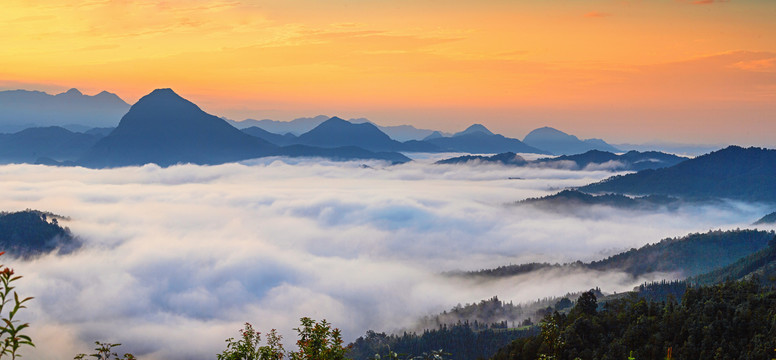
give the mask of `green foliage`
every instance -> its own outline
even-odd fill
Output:
[[[287,354],[291,360],[344,360],[347,348],[343,347],[343,343],[339,329],[334,328],[325,320],[318,322],[307,317],[300,318],[301,324],[300,328],[295,328],[299,336],[297,343],[299,350],[295,352],[286,353],[281,342],[282,338],[273,328],[267,335],[267,344],[262,347],[260,333],[254,330],[250,323],[246,323],[244,329],[240,330],[241,338],[237,340],[230,338],[226,340],[227,348],[222,353],[217,355],[217,360],[283,360]]]
[[[556,314],[547,316],[541,323],[541,337],[544,351],[539,355],[539,359],[544,360],[554,360],[559,359],[560,353],[565,344],[561,337],[560,326],[559,324],[562,318],[557,312]]]
[[[122,345],[118,343],[104,343],[97,341],[94,343],[98,346],[94,349],[95,353],[87,355],[82,353],[75,356],[73,360],[81,360],[88,356],[94,358],[98,360],[136,360],[137,358],[133,355],[129,353],[125,353],[122,358],[115,352],[114,352],[113,348]]]
[[[578,309],[580,303],[567,315],[555,314],[543,329],[542,336],[518,339],[497,353],[493,360],[534,360],[544,353],[545,358],[566,359],[584,359],[619,360],[631,357],[638,359],[660,359],[669,354],[676,359],[770,359],[776,344],[776,290],[761,287],[757,279],[739,282],[730,282],[708,287],[688,288],[680,305],[670,297],[666,301],[654,302],[633,295],[604,303],[602,309],[593,314]],[[559,352],[555,353],[554,344],[560,344]],[[549,325],[557,323],[557,329]]]
[[[440,349],[424,352],[418,356],[408,355],[401,355],[395,352],[390,350],[383,356],[376,354],[374,355],[373,360],[446,360],[446,357],[452,355],[449,353],[447,353]]]
[[[236,341],[232,338],[227,339],[227,348],[222,353],[217,355],[217,360],[282,360],[286,354],[280,341],[282,337],[276,333],[276,329],[272,329],[267,335],[267,345],[261,346],[261,339],[260,332],[254,330],[250,323],[245,323],[245,328],[240,330],[242,338]]]
[[[342,346],[343,342],[339,328],[332,329],[330,324],[326,320],[322,320],[320,323],[307,317],[300,318],[301,323],[301,327],[293,329],[298,332],[299,339],[297,343],[299,351],[290,353],[291,360],[341,360],[345,359],[346,348]]]
[[[577,300],[576,308],[583,313],[588,315],[592,315],[596,314],[597,308],[597,299],[595,294],[592,290],[583,293]]]
[[[374,359],[375,354],[381,354],[383,358],[397,359],[389,354],[393,353],[402,359],[410,359],[415,358],[417,354],[435,354],[440,355],[440,349],[444,349],[446,356],[453,360],[459,360],[489,358],[495,354],[497,350],[507,345],[515,339],[522,337],[532,336],[539,333],[537,326],[528,326],[519,329],[509,328],[483,328],[474,326],[469,321],[455,325],[440,325],[438,329],[425,330],[421,333],[386,334],[367,331],[366,335],[358,338],[352,343],[348,356],[357,360],[369,360]]]
[[[0,358],[8,354],[13,359],[22,357],[18,352],[23,345],[34,346],[33,342],[29,336],[22,334],[22,330],[29,327],[29,323],[21,323],[15,318],[19,311],[25,307],[24,303],[33,299],[32,297],[21,299],[15,290],[14,282],[22,278],[22,276],[15,275],[13,270],[0,264],[0,282],[2,286],[0,289],[0,314],[2,317],[2,325],[0,328]],[[5,312],[12,303],[12,309],[6,314]],[[1,256],[6,252],[0,252]],[[13,296],[10,295],[13,290]]]

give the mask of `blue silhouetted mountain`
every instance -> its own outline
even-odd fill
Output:
[[[68,253],[78,248],[80,244],[73,236],[68,229],[60,226],[59,221],[65,218],[50,213],[33,210],[26,210],[18,212],[0,212],[0,249],[11,255],[26,258],[40,254],[49,253],[57,249],[61,253]]]
[[[542,167],[547,167],[577,169],[605,170],[612,171],[639,171],[647,169],[657,169],[672,166],[688,159],[686,158],[655,151],[643,152],[631,151],[621,155],[598,150],[591,150],[581,154],[571,155],[564,155],[553,158],[538,159],[531,164]]]
[[[564,155],[578,154],[593,150],[598,150],[612,152],[621,152],[619,150],[600,139],[593,139],[581,140],[575,136],[571,135],[550,127],[543,127],[534,130],[525,136],[523,142],[531,146],[548,151],[556,155]]]
[[[256,126],[252,126],[247,128],[242,129],[241,131],[247,134],[264,140],[270,143],[280,146],[284,146],[294,144],[296,144],[298,141],[297,137],[290,133],[287,133],[284,135],[273,133]]]
[[[493,133],[483,125],[479,124],[473,124],[466,129],[460,132],[454,134],[452,137],[456,137],[466,135],[478,133],[483,133],[489,135],[496,135]]]
[[[239,129],[243,129],[255,126],[272,133],[279,134],[283,134],[290,133],[294,135],[299,135],[308,132],[330,118],[329,116],[323,115],[317,115],[319,116],[312,117],[298,118],[291,121],[280,121],[267,119],[261,120],[248,119],[241,121],[236,121],[230,120],[228,122]]]
[[[581,191],[592,193],[616,193],[636,195],[647,195],[651,194],[675,196],[690,199],[700,199],[719,198],[746,201],[776,203],[776,187],[773,182],[776,177],[776,150],[757,148],[743,148],[736,146],[731,146],[724,149],[691,159],[670,167],[653,170],[644,170],[636,173],[608,178],[600,182],[581,187]]]
[[[444,137],[442,133],[438,131],[435,131],[421,140],[426,141]]]
[[[86,134],[95,135],[101,137],[107,136],[109,134],[116,128],[114,127],[98,127],[96,128],[92,128],[85,131],[83,132]]]
[[[522,157],[512,152],[508,152],[490,156],[478,156],[468,155],[437,161],[436,164],[495,164],[519,166],[527,165],[529,162]]]
[[[502,153],[506,152],[525,153],[550,154],[548,152],[528,145],[519,140],[505,137],[502,135],[494,134],[482,125],[475,124],[463,131],[455,134],[451,137],[442,137],[425,140],[425,142],[435,145],[444,151],[476,153]]]
[[[323,148],[304,145],[290,145],[278,149],[268,155],[291,157],[317,157],[329,159],[337,161],[362,160],[382,160],[397,164],[404,163],[412,160],[398,152],[374,152],[358,147],[352,146],[348,146],[328,148]]]
[[[426,129],[418,129],[411,125],[405,125],[383,126],[377,125],[379,129],[393,139],[402,142],[422,140],[429,136],[437,131]]]
[[[105,91],[93,96],[85,95],[76,89],[71,89],[66,92],[55,95],[51,95],[44,92],[21,90],[0,91],[0,132],[5,133],[15,132],[32,127],[62,126],[75,127],[80,126],[85,128],[115,126],[127,111],[130,106],[116,95]]]
[[[776,224],[776,212],[772,212],[772,213],[766,215],[761,218],[755,222],[754,221],[753,225],[772,224]]]
[[[0,134],[0,163],[33,163],[42,158],[46,158],[57,161],[73,161],[84,155],[102,136],[82,133],[75,133],[61,127],[52,126],[39,128],[29,128],[13,134]]]
[[[206,113],[191,102],[181,97],[170,89],[157,89],[140,99],[121,120],[118,126],[107,136],[99,140],[81,160],[82,165],[94,167],[113,167],[154,163],[164,167],[178,163],[215,164],[236,161],[263,156],[276,149],[276,146],[258,138],[245,134],[218,117]]]
[[[353,146],[376,152],[395,151],[424,152],[430,152],[439,151],[439,148],[426,142],[418,141],[410,141],[402,143],[392,139],[371,123],[365,123],[355,124],[337,117],[333,117],[315,128],[304,134],[300,135],[296,141],[298,144],[328,148],[348,146]]]
[[[331,147],[354,146],[373,151],[393,151],[401,148],[401,143],[392,139],[371,123],[354,124],[337,117],[332,117],[308,132],[299,136],[298,141],[299,144],[322,147]]]
[[[285,134],[290,133],[297,136],[308,132],[331,118],[325,115],[319,115],[314,117],[299,118],[289,121],[279,121],[267,119],[261,120],[247,119],[242,121],[226,120],[231,124],[239,129],[245,129],[255,126],[272,133],[279,134]],[[348,121],[355,124],[370,123],[374,125],[391,138],[400,142],[404,142],[412,140],[421,140],[435,131],[432,130],[415,128],[411,125],[382,126],[374,123],[365,118],[348,119]]]

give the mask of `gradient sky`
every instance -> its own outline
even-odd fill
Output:
[[[131,102],[158,87],[170,87],[211,113],[236,119],[265,118],[284,120],[321,114],[368,118],[382,125],[412,124],[418,127],[456,131],[476,121],[507,135],[521,138],[534,127],[549,125],[582,137],[602,137],[610,142],[663,140],[699,143],[735,143],[776,147],[776,0],[475,0],[346,0],[222,1],[200,0],[143,1],[48,1],[4,0],[0,18],[0,89],[32,89],[59,92],[75,86],[89,95],[106,89]]]

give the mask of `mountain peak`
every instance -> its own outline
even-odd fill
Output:
[[[349,122],[339,117],[335,116],[332,117],[325,121],[328,122]]]
[[[275,147],[265,141],[241,132],[222,119],[204,112],[195,104],[181,97],[170,89],[157,89],[137,101],[124,116],[116,129],[98,142],[82,160],[83,164],[96,167],[134,165],[154,163],[164,166],[180,163],[215,164],[262,156]]]
[[[531,131],[528,135],[525,136],[527,137],[533,134],[534,135],[542,135],[547,136],[556,135],[569,136],[569,134],[554,128],[546,126],[535,129],[535,130]]]
[[[470,134],[475,133],[483,133],[489,135],[494,135],[491,131],[487,129],[484,125],[480,124],[473,124],[463,131],[455,134],[452,136],[458,136]]]
[[[72,88],[66,91],[67,92],[62,93],[63,95],[72,96],[81,96],[83,95],[79,90],[75,88]]]
[[[151,93],[143,97],[156,96],[172,96],[180,98],[182,98],[170,88],[161,88],[153,90]]]
[[[598,150],[610,152],[619,152],[619,150],[599,139],[594,139],[582,140],[577,137],[554,128],[545,126],[533,130],[524,137],[523,142],[534,147],[552,152],[557,155],[563,154],[567,155],[584,153],[590,150]]]

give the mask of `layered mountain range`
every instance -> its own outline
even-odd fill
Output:
[[[549,155],[553,152],[530,146],[519,140],[494,133],[478,123],[450,136],[437,131],[419,129],[409,126],[380,127],[364,119],[345,120],[338,117],[319,116],[286,122],[267,120],[234,122],[208,114],[170,89],[156,89],[130,106],[113,94],[105,92],[92,96],[84,95],[74,88],[64,93],[56,95],[21,90],[0,92],[0,103],[8,104],[3,115],[11,115],[22,123],[48,125],[27,128],[16,132],[0,134],[0,162],[17,162],[105,167],[136,165],[151,163],[166,166],[180,163],[215,164],[268,156],[321,157],[338,160],[373,159],[398,163],[410,161],[402,152],[533,153]],[[405,141],[395,140],[385,132],[390,132]],[[280,134],[271,130],[290,130]],[[112,127],[118,117],[118,126]]]
[[[410,161],[403,153],[420,152],[452,152],[476,154],[499,154],[494,156],[472,155],[440,161],[447,164],[468,163],[497,163],[509,165],[620,171],[634,171],[668,168],[682,162],[685,158],[658,152],[628,152],[623,154],[616,148],[599,139],[581,139],[553,128],[545,127],[534,130],[521,140],[494,133],[481,124],[475,124],[458,133],[450,134],[408,126],[378,126],[365,119],[344,120],[338,117],[317,116],[285,122],[262,120],[231,121],[208,114],[170,89],[157,89],[130,106],[114,94],[103,92],[93,96],[85,95],[75,89],[56,95],[24,90],[0,91],[0,129],[26,128],[0,134],[0,163],[17,162],[55,164],[74,164],[92,167],[109,167],[154,163],[164,166],[180,163],[215,164],[268,156],[321,157],[338,160],[375,159],[398,163]],[[624,192],[625,183],[636,179],[636,175],[589,186],[582,191],[607,191]],[[667,181],[662,172],[655,175],[640,173],[637,178]],[[520,153],[555,155],[528,162]],[[643,189],[633,188],[634,193],[651,193]],[[702,183],[712,187],[708,180]]]

